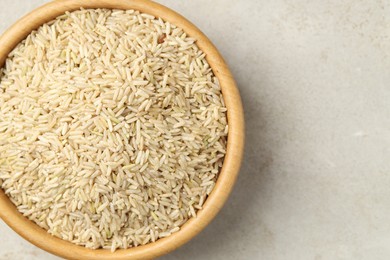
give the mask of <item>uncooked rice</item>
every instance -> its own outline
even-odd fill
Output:
[[[55,236],[89,248],[106,248],[114,251],[118,248],[127,248],[147,244],[178,231],[185,222],[196,215],[215,185],[226,151],[227,125],[226,110],[218,82],[205,58],[204,54],[183,30],[159,18],[132,10],[87,9],[69,12],[35,30],[10,53],[0,74],[0,185],[21,213]]]

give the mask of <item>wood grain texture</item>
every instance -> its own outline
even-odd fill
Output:
[[[244,116],[240,96],[234,80],[225,62],[215,47],[203,33],[185,18],[166,7],[148,0],[57,0],[38,8],[22,18],[4,33],[0,39],[0,65],[2,65],[10,51],[33,30],[67,11],[71,11],[84,8],[135,9],[161,18],[182,28],[189,35],[197,40],[197,44],[202,51],[206,53],[206,58],[220,82],[224,98],[228,111],[228,117],[229,131],[226,157],[215,187],[205,203],[203,209],[198,212],[197,218],[193,218],[183,225],[181,230],[165,238],[160,239],[156,242],[134,248],[118,250],[113,253],[103,249],[94,250],[79,246],[52,236],[38,226],[21,215],[1,189],[0,192],[0,217],[13,229],[23,237],[40,248],[62,257],[70,259],[150,259],[166,254],[187,242],[205,228],[221,209],[233,187],[241,165],[244,147]]]

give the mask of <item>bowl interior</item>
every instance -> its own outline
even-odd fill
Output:
[[[180,15],[166,7],[148,0],[57,0],[40,7],[22,18],[6,31],[0,39],[0,66],[2,66],[9,52],[33,30],[45,23],[66,12],[84,8],[133,9],[159,17],[182,28],[188,35],[196,39],[198,47],[206,54],[206,58],[220,83],[227,110],[229,130],[226,156],[216,184],[201,210],[199,210],[196,218],[192,218],[183,225],[179,231],[165,238],[160,239],[153,243],[128,249],[120,249],[112,253],[108,250],[100,249],[94,250],[79,246],[55,237],[51,235],[21,214],[0,188],[0,217],[13,229],[23,237],[40,248],[57,255],[69,259],[146,259],[158,257],[171,251],[187,242],[201,231],[215,216],[222,207],[228,196],[234,184],[239,171],[243,153],[244,141],[244,120],[241,99],[233,78],[227,66],[218,51],[206,36],[190,22]]]

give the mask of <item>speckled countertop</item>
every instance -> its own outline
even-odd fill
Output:
[[[238,83],[246,112],[247,140],[245,160],[235,189],[223,210],[207,229],[191,242],[161,259],[211,259],[215,260],[256,259],[298,259],[302,260],[339,259],[390,259],[390,15],[390,1],[336,0],[298,0],[294,1],[282,0],[267,1],[263,0],[206,0],[184,1],[162,0],[160,2],[178,11],[195,23],[209,36],[227,60]],[[0,221],[0,259],[41,260],[58,259],[26,242]],[[0,8],[0,32],[11,25],[17,18],[46,1],[42,0],[1,0],[2,5],[8,8]]]

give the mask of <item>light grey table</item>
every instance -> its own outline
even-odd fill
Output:
[[[224,209],[206,230],[188,244],[162,259],[227,259],[323,260],[328,259],[390,259],[390,8],[390,1],[336,0],[323,1],[319,0],[242,0],[201,0],[185,1],[161,0],[162,3],[178,11],[195,23],[209,36],[227,60],[238,83],[246,112],[247,134],[246,154],[241,173],[234,191]],[[58,259],[24,241],[0,221],[0,259],[41,260]],[[46,1],[42,0],[1,0],[0,19],[0,32],[12,24],[18,17]]]

